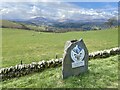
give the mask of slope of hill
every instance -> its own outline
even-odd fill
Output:
[[[89,65],[88,70],[89,70],[88,72],[84,74],[80,74],[80,75],[75,77],[74,75],[72,78],[72,76],[64,80],[62,78],[62,67],[56,68],[52,68],[45,70],[46,71],[36,73],[22,77],[4,81],[3,82],[2,84],[3,88],[97,88],[118,88],[118,56],[114,56],[104,59],[98,59],[89,61]]]
[[[37,32],[14,29],[12,29],[6,28],[2,29],[2,57],[3,55],[2,62],[2,67],[8,67],[12,65],[13,66],[20,63],[21,59],[24,63],[29,63],[38,61],[43,60],[48,60],[54,58],[57,53],[58,57],[62,57],[65,42],[68,40],[74,39],[78,39],[83,38],[84,41],[87,47],[89,52],[91,52],[110,48],[118,46],[118,30],[114,28],[114,29],[105,30],[99,31],[77,32],[72,32],[57,34],[59,33],[46,33],[40,32],[42,33]],[[51,68],[42,72],[38,73],[36,73],[23,77],[6,80],[2,82],[2,88],[117,88],[118,86],[118,56],[111,56],[110,58],[102,59],[98,59],[89,61],[89,72],[80,75],[76,77],[71,77],[67,79],[63,80],[62,81],[61,72],[62,68],[61,67],[57,68]]]
[[[1,20],[0,22],[2,22],[2,23],[1,27],[4,28],[14,28],[23,29],[27,29],[27,27],[25,27],[25,25],[12,21],[6,20]]]
[[[15,21],[5,20],[0,20],[1,24],[1,26],[0,27],[5,28],[9,28],[22,29],[27,30],[40,31],[44,31],[45,30],[45,26],[37,26],[29,24],[27,24]]]
[[[13,66],[20,63],[21,59],[23,62],[24,63],[30,63],[36,61],[45,60],[49,60],[53,58],[55,58],[56,54],[58,55],[58,58],[62,57],[64,49],[64,45],[67,40],[78,39],[83,38],[83,39],[85,42],[89,51],[90,52],[107,49],[118,46],[118,30],[114,28],[114,29],[105,30],[97,31],[78,32],[57,33],[49,33],[29,31],[16,29],[11,29],[6,28],[2,29],[2,54],[3,56],[2,67]]]

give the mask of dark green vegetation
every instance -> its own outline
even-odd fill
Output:
[[[95,19],[97,20],[83,20],[85,21],[80,20],[64,19],[54,20],[49,18],[41,17],[37,17],[29,20],[24,21],[20,21],[23,23],[30,24],[38,26],[45,25],[43,26],[47,26],[47,29],[44,31],[55,32],[59,32],[74,31],[79,31],[84,30],[82,31],[86,30],[84,31],[89,30],[99,30],[107,28],[114,27],[118,26],[117,19],[116,17],[109,18],[106,22],[106,20],[98,19],[99,20]]]
[[[3,28],[7,28],[20,29],[27,30],[40,31],[45,31],[45,26],[37,26],[23,23],[13,21],[5,20],[0,20],[0,21],[2,24],[1,28],[2,27]]]
[[[13,66],[17,64],[20,64],[21,60],[22,60],[23,63],[29,63],[42,60],[49,60],[53,58],[55,58],[56,54],[58,55],[58,58],[62,57],[65,43],[67,40],[78,39],[83,38],[83,39],[85,43],[88,48],[89,52],[90,52],[107,49],[118,46],[118,30],[115,28],[106,30],[96,31],[75,32],[59,33],[47,33],[41,32],[27,31],[25,30],[4,28],[3,30],[2,28],[2,57],[3,55],[2,62],[2,67],[8,67],[12,65]]]
[[[7,20],[0,20],[1,23],[2,21],[2,26],[0,27],[7,28],[14,28],[23,29],[27,29],[27,27],[25,25],[11,21]]]
[[[76,88],[117,88],[118,86],[118,56],[113,56],[105,59],[97,59],[89,61],[89,71],[87,73],[79,75],[80,76],[74,77],[69,77],[68,79],[62,80],[61,73],[62,68],[61,67],[57,68],[52,68],[48,69],[43,72],[33,74],[25,76],[25,77],[16,78],[2,82],[3,88],[57,88]]]
[[[51,23],[43,20],[43,21],[42,21],[38,19],[39,20],[35,19],[37,20],[25,21],[16,21],[4,20],[0,20],[1,24],[2,23],[1,27],[4,28],[12,28],[19,29],[30,30],[38,32],[48,32],[61,33],[73,31],[84,31],[99,30],[113,27],[117,27],[117,21],[113,19],[110,19],[106,22],[79,22],[81,21],[77,22],[51,22]],[[44,22],[44,25],[43,23]]]

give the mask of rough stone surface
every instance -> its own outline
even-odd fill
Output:
[[[88,60],[89,56],[88,55],[88,51],[82,39],[78,40],[80,41],[75,40],[69,41],[66,42],[64,52],[62,66],[62,78],[64,79],[70,76],[78,75],[87,71],[88,69]],[[72,63],[74,62],[72,58],[71,57],[71,50],[75,47],[77,46],[75,45],[79,45],[83,50],[84,48],[85,54],[85,55],[83,59],[83,60],[85,64],[84,66],[80,66],[75,68],[72,68]]]
[[[58,58],[60,59],[54,59],[47,61],[42,60],[44,61],[34,62],[30,63],[32,64],[27,64],[17,65],[9,67],[4,68],[0,68],[0,76],[1,80],[4,80],[16,77],[18,77],[30,74],[36,72],[40,72],[48,68],[52,68],[61,66],[63,61],[63,58]],[[115,55],[120,54],[120,47],[115,47],[117,48],[114,48],[106,50],[94,52],[89,54],[89,60],[92,59],[100,58],[104,58],[108,57],[112,55]],[[77,41],[78,40],[73,40],[72,42]],[[68,42],[68,43],[72,43],[70,42]],[[69,47],[69,44],[68,45]]]

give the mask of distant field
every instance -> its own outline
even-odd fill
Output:
[[[9,28],[18,29],[22,29],[26,30],[27,28],[27,30],[40,31],[44,31],[45,29],[45,27],[43,26],[39,26],[31,25],[23,23],[13,21],[7,20],[0,20],[1,24],[2,22],[2,27],[5,28]]]
[[[2,22],[2,27],[6,27],[17,28],[22,28],[22,25],[18,23],[7,20],[0,20],[1,24]]]
[[[12,66],[20,63],[21,59],[23,62],[24,63],[29,63],[42,60],[48,60],[54,58],[55,58],[56,53],[58,56],[58,58],[63,56],[64,45],[67,40],[78,39],[83,38],[83,39],[85,43],[88,48],[89,52],[97,51],[100,50],[107,49],[118,46],[118,30],[114,28],[115,29],[96,31],[75,32],[61,33],[48,33],[29,31],[17,29],[13,29],[5,28],[7,29],[2,29],[2,57],[3,55],[2,62],[2,67]]]
[[[61,67],[57,68],[51,68],[39,73],[36,73],[28,75],[23,77],[11,79],[12,80],[7,80],[3,82],[2,83],[3,88],[99,88],[95,90],[101,90],[100,88],[118,88],[118,56],[113,56],[105,59],[97,59],[89,61],[89,68],[88,66],[89,71],[87,73],[79,75],[79,76],[70,77],[64,80],[63,81],[61,73],[62,69]]]

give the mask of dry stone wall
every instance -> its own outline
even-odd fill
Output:
[[[60,59],[54,59],[47,61],[43,61],[45,60],[38,62],[33,62],[30,64],[25,64],[13,66],[5,68],[1,68],[0,71],[0,76],[1,80],[4,80],[16,77],[20,77],[23,76],[36,72],[40,72],[48,68],[52,68],[61,66],[62,64],[63,58],[58,58]],[[106,58],[112,55],[115,55],[120,54],[120,46],[119,48],[117,47],[115,48],[114,48],[107,50],[100,51],[94,52],[89,54],[89,60],[92,59],[102,58]]]
[[[89,61],[91,59],[102,58],[106,58],[112,55],[115,55],[120,54],[120,47],[115,47],[117,48],[114,48],[106,50],[94,52],[89,54]]]

